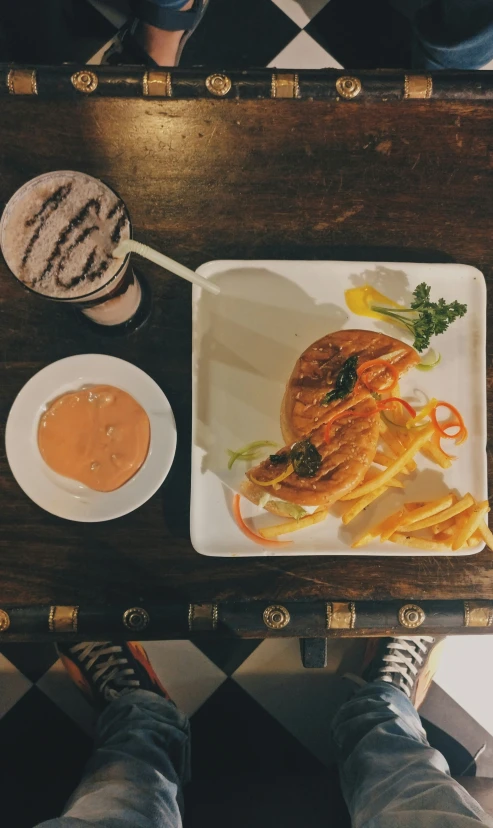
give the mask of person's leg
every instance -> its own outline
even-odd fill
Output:
[[[103,700],[104,708],[99,719],[94,753],[87,766],[82,781],[67,804],[61,817],[42,824],[42,828],[157,828],[181,828],[183,805],[182,788],[189,776],[189,722],[169,699],[154,673],[141,647],[134,644],[120,646],[106,643],[75,645],[80,649],[62,657],[71,674],[83,691],[97,703]]]
[[[184,15],[183,29],[168,30],[166,20],[170,16],[164,12],[176,12],[175,18],[178,14],[190,10],[194,4],[194,0],[134,0],[133,10],[138,20],[133,32],[137,41],[151,58],[160,66],[173,66],[177,61],[177,57],[181,42],[187,28],[186,15]]]
[[[342,789],[351,816],[353,828],[471,828],[479,823],[493,827],[493,821],[457,782],[451,779],[446,759],[429,745],[418,714],[410,698],[415,695],[421,671],[434,641],[430,638],[386,639],[385,646],[376,657],[370,676],[372,680],[355,694],[340,710],[334,719],[333,728],[334,741],[337,749]]]
[[[413,61],[414,68],[430,70],[439,69],[473,69],[480,68],[493,59],[493,0],[435,0],[417,13],[414,24]]]

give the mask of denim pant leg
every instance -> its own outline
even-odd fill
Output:
[[[458,783],[451,778],[445,758],[428,744],[418,713],[404,693],[386,682],[378,681],[367,685],[356,693],[340,710],[334,719],[333,728],[334,741],[337,747],[342,790],[351,815],[353,828],[470,828],[482,824],[493,827],[493,821]]]
[[[475,69],[481,67],[493,59],[493,3],[489,0],[435,0],[419,11],[414,21],[413,67],[419,69]]]
[[[110,703],[99,719],[94,753],[85,770],[82,781],[67,804],[61,817],[44,823],[39,828],[167,828],[182,828],[182,786],[189,778],[189,724],[187,718],[169,701],[151,692],[138,690]]]

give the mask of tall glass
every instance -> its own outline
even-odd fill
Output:
[[[131,221],[125,204],[113,190],[100,180],[76,171],[57,171],[44,174],[29,181],[16,191],[5,207],[0,223],[0,248],[10,270],[23,287],[49,300],[76,306],[89,320],[115,332],[135,327],[146,315],[143,309],[143,286],[132,269],[129,254],[122,260],[112,258],[111,253],[121,239],[132,237]]]

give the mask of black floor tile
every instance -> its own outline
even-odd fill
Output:
[[[26,676],[34,683],[43,676],[58,659],[58,655],[54,644],[10,643],[0,645],[0,652]]]
[[[318,760],[237,684],[231,679],[227,679],[191,719],[192,743],[192,777],[198,779],[219,779],[232,776],[252,776],[275,779],[288,774],[319,775],[325,773],[325,768]]]
[[[262,643],[261,639],[257,640],[253,639],[222,639],[213,641],[194,641],[194,644],[217,666],[225,673],[230,677],[240,666],[257,648]]]
[[[0,824],[6,828],[30,828],[42,821],[59,815],[66,801],[78,783],[84,766],[90,754],[92,744],[90,739],[57,707],[37,688],[33,687],[23,697],[0,721]]]
[[[202,64],[214,67],[235,68],[266,66],[299,32],[300,28],[270,0],[211,0],[209,7],[201,23],[185,48],[179,65],[186,67]]]
[[[493,777],[493,737],[448,694],[433,682],[426,698],[420,709],[420,713],[430,744],[444,755],[449,765],[453,776],[460,776],[464,774],[485,777]],[[474,758],[484,745],[484,750],[475,761]]]
[[[0,2],[0,60],[44,64],[68,62],[86,62],[115,32],[114,27],[86,0],[16,0],[16,2]]]
[[[353,0],[349,3],[345,0],[332,0],[319,12],[307,26],[305,30],[345,67],[349,69],[372,68],[405,68],[411,66],[411,23],[385,0]]]

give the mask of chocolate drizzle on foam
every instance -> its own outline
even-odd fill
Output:
[[[22,260],[22,268],[26,265],[36,242],[39,238],[44,227],[49,217],[69,195],[72,189],[72,182],[61,186],[44,201],[41,207],[30,219],[26,220],[25,225],[27,227],[33,226],[38,222],[37,226],[25,250]]]
[[[60,279],[73,251],[83,243],[91,235],[101,229],[101,224],[92,222],[86,226],[82,226],[92,214],[100,220],[101,206],[101,199],[95,197],[88,200],[61,230],[41,273],[29,279],[31,286],[41,285],[51,276],[58,288],[68,291],[85,281],[92,283],[104,275],[112,261],[112,254],[97,245],[92,248],[80,273],[64,281]],[[40,209],[25,222],[26,226],[37,226],[29,241],[22,258],[21,268],[24,269],[38,240],[47,224],[49,218],[68,197],[72,189],[72,183],[61,186],[45,200]],[[108,228],[108,235],[114,245],[119,243],[124,227],[129,223],[125,207],[119,198],[107,213],[105,221],[117,218],[112,228]],[[80,232],[73,238],[74,232],[81,227]]]

